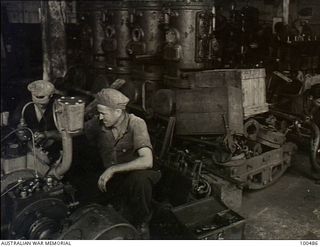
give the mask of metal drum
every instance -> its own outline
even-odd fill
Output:
[[[139,235],[134,227],[131,225],[124,219],[110,206],[105,207],[97,204],[91,204],[86,206],[79,209],[71,215],[70,219],[72,223],[70,227],[65,230],[60,237],[60,239],[67,240],[118,240],[122,239],[126,240],[135,239],[139,239]]]
[[[131,40],[127,46],[127,53],[131,56],[134,63],[132,70],[132,81],[139,95],[140,95],[138,103],[144,111],[151,106],[150,99],[157,89],[158,89],[162,79],[163,61],[161,51],[164,44],[165,30],[163,24],[163,15],[164,1],[147,0],[128,0],[130,17],[130,28]]]
[[[129,6],[130,18],[131,40],[131,45],[128,46],[128,53],[135,55],[157,55],[163,42],[164,35],[163,28],[161,28],[162,14],[163,5],[164,5],[162,1],[148,0],[128,0]]]
[[[163,52],[163,56],[166,61],[167,66],[166,71],[167,76],[174,77],[178,77],[179,70],[195,70],[204,69],[206,64],[212,59],[211,42],[213,31],[212,25],[214,16],[212,12],[213,1],[201,1],[197,0],[193,1],[185,0],[183,1],[170,1],[164,11],[164,22],[166,29],[165,39],[166,43]]]
[[[94,67],[103,69],[105,66],[105,55],[101,45],[104,36],[104,32],[103,27],[101,22],[102,18],[102,14],[100,10],[95,10],[92,12],[93,32],[93,43],[94,63]]]
[[[102,14],[102,23],[104,32],[102,44],[102,48],[107,56],[111,58],[108,59],[108,67],[109,71],[115,70],[115,67],[120,67],[119,73],[126,71],[126,69],[130,64],[130,58],[127,52],[126,48],[131,38],[130,34],[129,23],[129,12],[128,5],[126,1],[109,1],[106,7],[101,10]]]

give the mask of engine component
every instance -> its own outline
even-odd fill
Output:
[[[248,153],[250,153],[246,156],[252,157],[257,156],[261,154],[262,154],[263,151],[262,146],[261,144],[253,141],[249,141],[246,143],[248,147]]]
[[[263,128],[260,128],[259,133],[258,131],[257,141],[267,146],[274,148],[279,148],[285,143],[286,139],[285,134],[282,133],[274,130],[269,129],[265,127],[261,127]]]
[[[244,136],[250,140],[254,141],[258,138],[257,137],[260,127],[260,125],[258,121],[254,119],[248,119],[244,124]]]
[[[130,15],[129,10],[128,1],[109,1],[108,3],[104,2],[102,6],[96,6],[97,10],[100,7],[100,12],[102,9],[102,15],[101,24],[104,28],[104,39],[102,45],[107,57],[110,56],[112,60],[110,60],[107,65],[112,69],[108,72],[123,73],[128,73],[130,68],[130,57],[126,50],[127,46],[131,39],[130,27],[129,23],[130,19]]]
[[[129,55],[138,56],[137,59],[142,58],[146,59],[149,57],[159,55],[163,41],[163,29],[160,24],[162,17],[162,1],[128,1],[130,17],[129,22],[131,33],[131,41],[127,45],[127,51]],[[142,57],[139,56],[143,55]]]
[[[247,159],[232,160],[228,162],[220,163],[220,166],[224,168],[216,171],[215,169],[214,173],[224,176],[226,178],[231,178],[237,183],[250,189],[260,189],[265,187],[278,180],[290,165],[291,157],[292,154],[297,147],[292,143],[286,143],[280,148],[274,149],[270,151],[265,152],[260,155]]]
[[[210,184],[212,191],[212,195],[213,195],[218,198],[229,208],[236,211],[240,210],[242,203],[242,187],[234,183],[219,176],[217,176],[211,173],[206,173],[202,175],[205,180]]]
[[[118,240],[122,239],[126,240],[131,239],[139,239],[139,235],[134,227],[131,225],[124,219],[110,206],[104,207],[100,205],[95,204],[91,204],[86,206],[79,209],[72,214],[70,218],[70,226],[64,230],[59,239],[72,240]]]
[[[205,63],[212,59],[211,45],[212,33],[212,3],[209,1],[173,1],[168,4],[167,8],[164,12],[164,21],[166,28],[166,44],[164,48],[163,55],[164,59],[167,60],[167,67],[166,74],[170,77],[177,77],[180,69],[202,69],[205,67]]]
[[[103,69],[105,67],[106,59],[104,52],[101,45],[103,38],[103,34],[104,32],[103,27],[101,24],[102,17],[102,13],[100,10],[96,10],[92,12],[92,17],[91,15],[93,25],[92,28],[94,38],[93,41],[93,49],[94,63],[94,67],[99,69]]]
[[[74,199],[74,191],[71,186],[65,185],[51,177],[44,178],[34,177],[29,179],[21,180],[12,184],[7,188],[7,192],[2,194],[1,209],[3,216],[1,220],[2,227],[8,229],[8,239],[56,239],[63,227],[63,221],[67,218],[70,207],[74,207],[78,204]]]

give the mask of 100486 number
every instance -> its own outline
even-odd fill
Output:
[[[319,241],[317,240],[308,240],[310,241],[304,240],[306,241],[300,241],[300,245],[307,246],[319,246]]]

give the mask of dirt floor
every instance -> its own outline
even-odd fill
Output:
[[[282,178],[277,182],[268,188],[258,191],[250,191],[244,192],[242,207],[240,213],[247,218],[247,224],[245,230],[245,239],[274,240],[280,240],[297,239],[302,240],[307,239],[311,240],[316,239],[320,239],[320,184],[316,184],[310,177],[310,164],[307,156],[305,152],[297,152],[293,159],[292,165]]]

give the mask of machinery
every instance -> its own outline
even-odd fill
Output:
[[[84,102],[80,99],[74,98],[61,98],[56,101],[54,110],[55,122],[62,137],[63,155],[52,165],[43,147],[35,145],[34,137],[35,133],[24,124],[24,110],[32,103],[28,103],[23,109],[21,119],[22,125],[12,131],[2,139],[1,178],[1,216],[2,234],[7,234],[8,238],[15,239],[55,239],[62,227],[62,221],[68,216],[69,210],[77,205],[74,195],[74,189],[69,185],[65,185],[59,181],[69,169],[71,165],[72,155],[72,134],[79,133],[83,127]],[[16,138],[7,139],[16,133]]]
[[[320,123],[320,106],[319,102],[320,98],[320,79],[319,75],[310,76],[312,75],[303,76],[303,74],[300,70],[299,76],[295,77],[291,75],[275,71],[270,79],[269,90],[268,92],[272,106],[271,112],[281,120],[282,129],[289,128],[288,136],[303,146],[306,142],[310,143],[307,146],[310,150],[311,175],[316,179],[320,179],[320,133],[319,129]]]
[[[232,6],[230,21],[223,17],[212,1],[157,1],[112,1],[100,2],[90,6],[83,2],[79,9],[96,17],[93,29],[99,28],[100,32],[96,32],[93,36],[95,46],[103,65],[96,69],[112,80],[119,78],[127,82],[119,89],[131,99],[129,108],[147,119],[149,129],[155,146],[157,161],[164,167],[175,170],[180,174],[188,178],[192,185],[189,191],[195,199],[217,194],[229,206],[242,204],[237,195],[222,196],[224,188],[230,186],[240,193],[242,188],[261,189],[277,181],[289,166],[295,145],[286,141],[287,129],[281,129],[278,119],[274,115],[270,114],[266,96],[266,72],[259,61],[251,61],[249,51],[255,52],[257,33],[260,29],[256,22],[259,18],[259,11],[248,6],[238,11]],[[234,49],[234,58],[222,59],[229,48],[225,40],[231,32],[238,38],[239,44]],[[105,87],[106,83],[100,83],[100,88]]]
[[[116,239],[132,239],[139,238],[136,230],[111,207],[105,208],[99,205],[93,205],[81,208],[75,196],[75,189],[68,183],[62,182],[63,175],[70,169],[72,161],[72,136],[79,134],[83,130],[84,108],[84,102],[80,98],[70,97],[61,97],[54,102],[54,120],[62,138],[62,156],[52,164],[49,160],[46,152],[34,143],[34,133],[26,125],[20,126],[2,138],[1,175],[1,235],[3,239],[103,239],[107,238]],[[99,221],[104,214],[109,223],[109,227],[104,223],[97,228],[93,227],[91,231],[87,231],[87,235],[73,235],[81,229],[81,222],[85,221],[85,228],[98,209]],[[19,138],[9,138],[16,133]]]
[[[312,119],[317,116],[319,95],[313,89],[302,93],[303,110],[309,112],[300,117],[295,114],[285,114],[279,103],[285,98],[280,89],[270,94],[273,89],[265,68],[264,53],[258,59],[251,54],[268,48],[259,43],[258,11],[247,6],[240,11],[232,6],[230,20],[222,16],[212,0],[167,0],[163,1],[147,0],[79,2],[80,19],[84,17],[83,40],[87,55],[91,51],[91,75],[95,75],[92,81],[83,83],[86,87],[81,90],[91,97],[103,87],[117,88],[130,98],[129,109],[146,119],[155,151],[154,161],[160,164],[163,174],[163,178],[156,199],[166,201],[176,208],[170,211],[186,226],[189,236],[200,239],[221,238],[221,227],[237,226],[237,234],[223,238],[242,238],[238,231],[243,231],[243,218],[233,212],[227,213],[224,205],[236,211],[241,205],[242,189],[262,189],[277,181],[290,165],[295,145],[288,141],[288,134],[301,130],[304,124],[309,126],[307,133],[312,142],[312,166],[318,171],[317,161],[319,153],[319,129]],[[83,128],[84,103],[75,98],[62,98],[57,101],[55,112],[57,127],[63,138],[63,157],[50,167],[45,155],[33,145],[31,153],[25,144],[32,140],[32,135],[24,134],[27,128],[19,129],[25,137],[24,143],[10,143],[6,144],[2,161],[1,188],[5,215],[2,225],[10,238],[110,239],[138,239],[136,230],[113,209],[94,204],[79,208],[73,212],[76,206],[73,188],[60,181],[64,173],[70,168],[72,148],[71,136]],[[220,220],[220,224],[202,219],[196,222],[188,215],[199,213],[197,205],[205,207],[210,218]],[[273,76],[288,82],[289,77],[275,72]],[[226,205],[217,204],[212,198],[217,198]],[[71,78],[65,78],[66,82],[78,83]],[[316,41],[310,35],[310,42],[316,45]],[[159,222],[163,226],[171,222]],[[88,107],[93,110],[94,102]],[[21,230],[16,226],[24,224]],[[214,230],[214,234],[209,234],[209,230]],[[234,45],[234,40],[240,41]]]
[[[320,179],[320,155],[319,136],[320,116],[319,103],[320,95],[319,90],[320,86],[319,67],[319,59],[320,43],[317,36],[317,33],[313,32],[311,27],[306,19],[302,18],[293,21],[291,26],[280,23],[276,23],[275,28],[276,36],[273,49],[274,51],[275,66],[269,77],[267,88],[267,96],[268,100],[271,104],[271,112],[278,117],[281,122],[283,129],[291,126],[288,135],[299,143],[305,142],[309,142],[308,148],[310,149],[311,174],[316,179]]]

